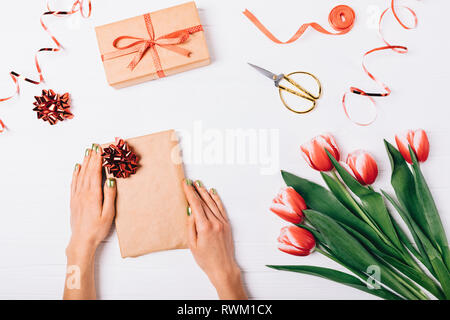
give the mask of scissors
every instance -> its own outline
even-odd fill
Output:
[[[267,77],[273,80],[276,87],[279,88],[279,92],[280,98],[286,108],[295,113],[300,114],[304,114],[309,112],[313,110],[316,106],[317,100],[321,97],[322,88],[321,84],[317,77],[312,74],[307,72],[299,71],[293,72],[286,75],[282,74],[277,75],[267,70],[252,64],[248,62],[248,64]],[[292,79],[293,78],[289,77],[295,74],[305,74],[313,78],[316,82],[318,86],[318,94],[316,95],[312,94]],[[282,91],[285,91],[298,97],[304,99],[308,100],[312,103],[307,109],[301,110],[297,110],[290,107],[283,96]],[[279,83],[283,80],[285,80],[299,90],[291,89]]]

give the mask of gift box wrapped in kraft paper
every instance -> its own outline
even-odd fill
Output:
[[[101,26],[95,28],[99,47],[108,83],[115,88],[120,88],[182,72],[210,64],[210,58],[203,29],[199,17],[195,2],[190,2],[150,13]]]
[[[124,140],[132,152],[136,154],[138,161],[138,165],[135,173],[126,178],[116,178],[117,187],[116,210],[116,216],[115,223],[122,257],[135,257],[158,251],[187,248],[187,202],[182,187],[184,176],[178,141],[175,131],[171,130]],[[102,146],[104,150],[112,144],[106,144]],[[108,177],[112,175],[107,173]]]

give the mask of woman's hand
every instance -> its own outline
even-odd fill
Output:
[[[102,148],[98,145],[94,144],[92,148],[86,150],[84,159],[81,166],[77,164],[74,171],[71,188],[71,201],[70,205],[71,209],[71,223],[72,235],[68,249],[86,249],[95,250],[100,243],[109,233],[115,214],[115,203],[116,191],[115,180],[110,178],[106,182],[102,192]]]
[[[234,247],[230,225],[225,209],[215,189],[212,189],[208,192],[201,182],[197,180],[194,185],[191,180],[187,179],[184,184],[184,190],[191,210],[189,220],[189,246],[196,261],[200,268],[205,272],[216,289],[221,299],[247,299],[241,277],[241,272],[236,262],[234,255]]]
[[[109,233],[115,214],[116,185],[114,179],[107,179],[102,192],[102,148],[98,145],[94,144],[91,149],[86,150],[84,159],[82,165],[76,164],[73,175],[71,189],[71,215],[70,219],[72,234],[66,253],[68,261],[68,274],[65,288],[64,299],[95,299],[94,267],[94,260],[95,252],[99,244]]]

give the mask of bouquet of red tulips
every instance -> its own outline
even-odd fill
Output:
[[[447,238],[433,198],[418,164],[428,159],[429,143],[426,133],[421,129],[395,138],[398,149],[385,140],[385,145],[392,167],[391,182],[395,196],[382,190],[378,192],[371,186],[378,174],[377,164],[371,155],[360,150],[349,155],[345,163],[340,162],[340,152],[332,136],[322,134],[301,147],[304,158],[312,168],[319,171],[328,189],[317,184],[284,171],[282,175],[287,185],[272,202],[271,211],[293,224],[282,229],[278,239],[280,250],[293,255],[306,256],[315,250],[348,269],[352,274],[321,267],[299,265],[279,266],[269,265],[275,269],[302,273],[323,277],[361,290],[385,299],[412,299],[428,300],[430,294],[439,299],[450,299],[450,253]],[[387,205],[388,201],[405,223],[409,232],[402,229]]]

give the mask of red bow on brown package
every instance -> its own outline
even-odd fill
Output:
[[[108,147],[104,149],[103,155],[103,165],[107,170],[108,174],[112,174],[115,178],[128,178],[131,174],[135,174],[138,167],[138,158],[134,152],[132,152],[127,142],[122,139],[116,138],[116,144],[112,144]]]
[[[109,60],[121,56],[136,53],[128,66],[132,70],[135,68],[147,52],[149,50],[159,78],[165,77],[165,76],[156,47],[158,46],[187,57],[192,53],[190,51],[177,45],[187,42],[191,34],[201,31],[204,31],[202,25],[199,25],[185,29],[179,30],[156,38],[150,14],[144,14],[144,19],[149,37],[147,39],[138,37],[128,36],[122,36],[118,37],[113,41],[113,45],[118,51],[107,53],[102,55],[102,61]],[[125,40],[138,40],[134,42],[126,45],[120,45],[119,43]]]
[[[36,102],[32,103],[36,106],[32,110],[37,112],[37,118],[42,120],[47,121],[52,125],[56,124],[58,121],[62,121],[66,119],[71,119],[74,117],[70,110],[70,98],[68,93],[64,93],[63,95],[57,94],[52,90],[43,90],[41,96],[35,96]]]

